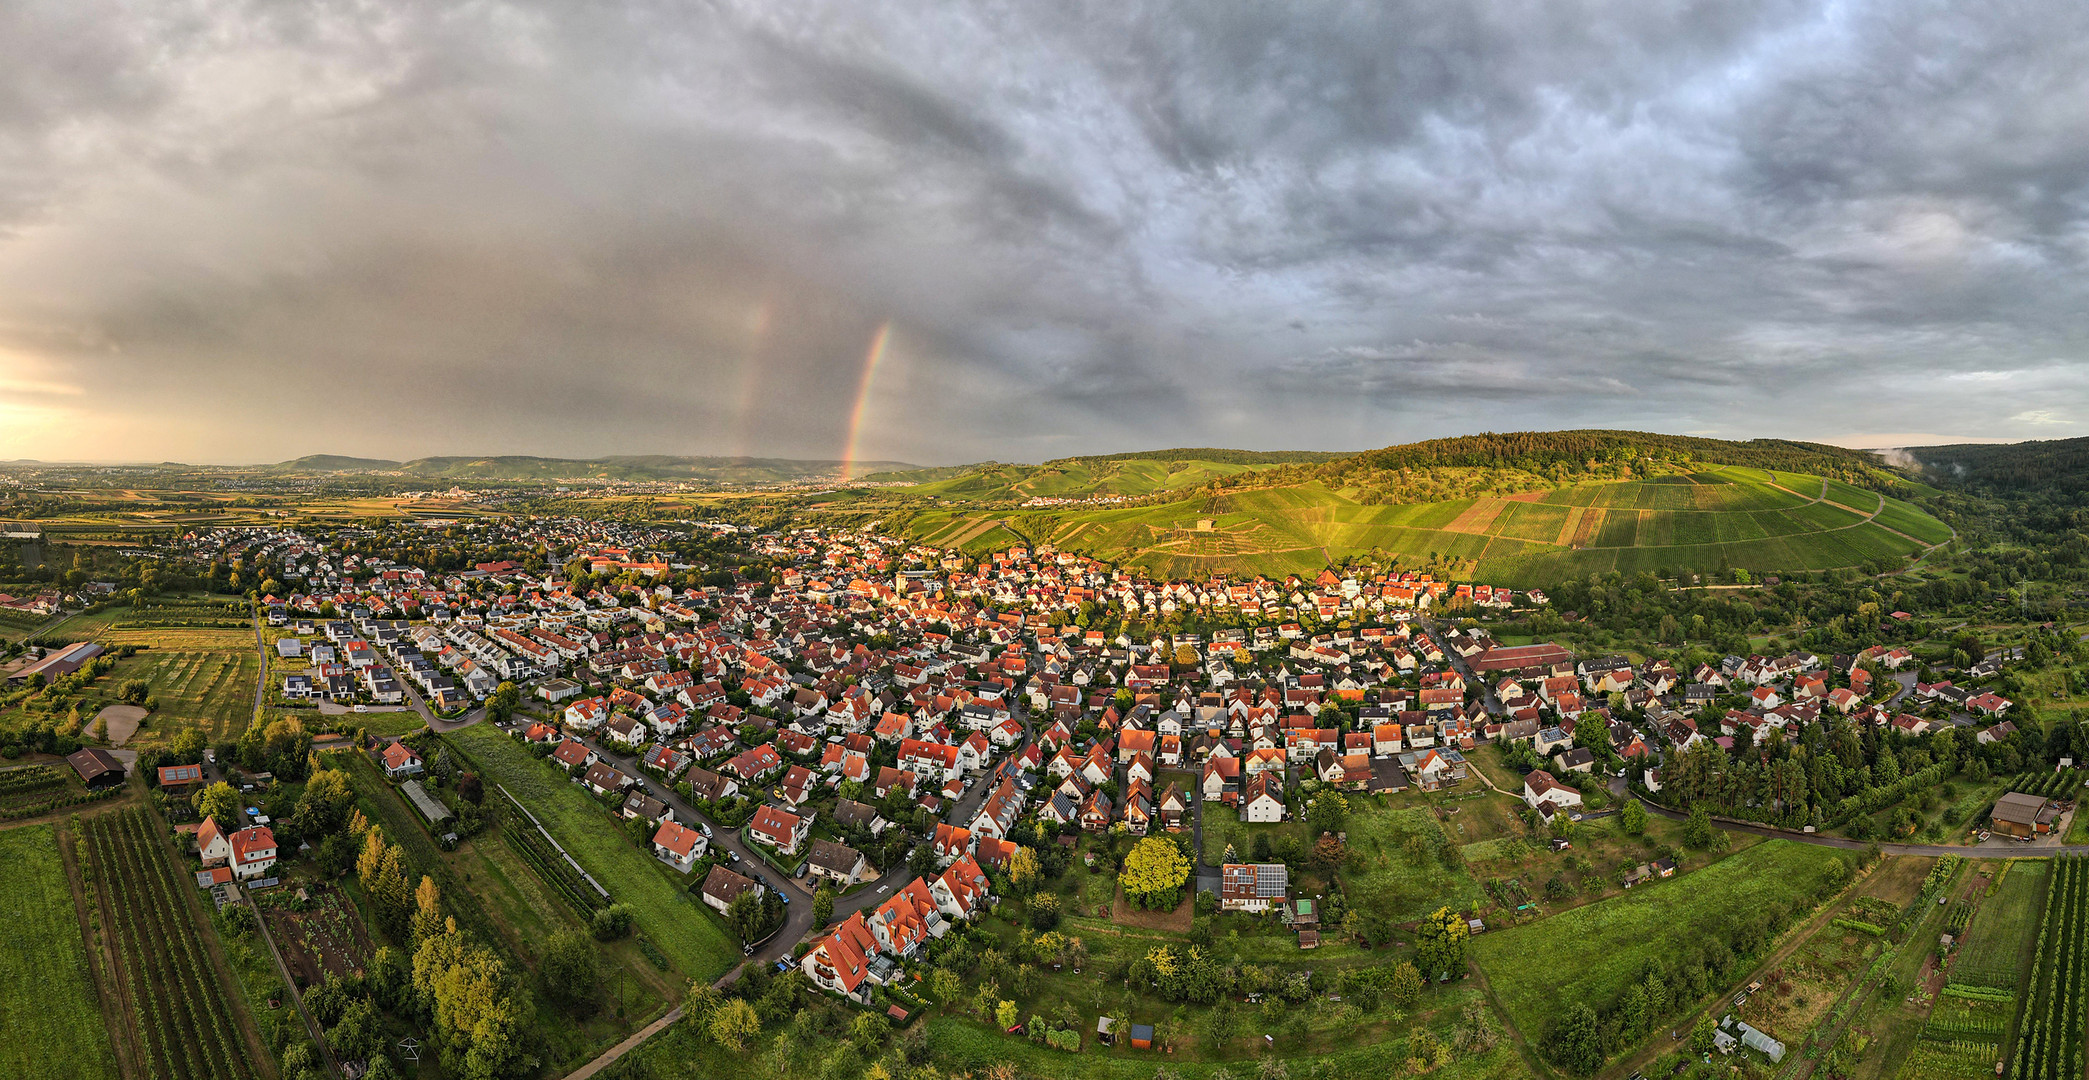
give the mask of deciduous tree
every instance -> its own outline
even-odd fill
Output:
[[[1174,841],[1160,837],[1144,837],[1136,844],[1126,861],[1122,884],[1127,895],[1138,906],[1153,909],[1171,909],[1179,903],[1181,887],[1187,882],[1191,869],[1189,861]]]

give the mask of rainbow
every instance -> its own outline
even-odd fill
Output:
[[[865,359],[847,429],[847,436],[843,454],[841,475],[845,479],[853,476],[859,451],[859,443],[875,375],[888,350],[891,328],[891,322],[880,323],[873,337]]]
[[[773,303],[765,297],[752,312],[748,324],[749,340],[740,365],[738,399],[731,426],[733,451],[738,456],[749,456],[753,422],[762,384],[764,351],[773,316]]]

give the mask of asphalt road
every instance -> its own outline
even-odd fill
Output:
[[[1424,628],[1444,651],[1452,666],[1468,683],[1479,688],[1487,712],[1494,717],[1506,715],[1506,709],[1496,696],[1493,686],[1476,674],[1462,655],[1450,647],[1447,639],[1440,631],[1435,621],[1427,615],[1419,615],[1419,620]]]

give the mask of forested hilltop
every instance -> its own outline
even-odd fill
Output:
[[[1213,481],[1213,489],[1276,486],[1318,481],[1331,488],[1358,490],[1358,501],[1370,505],[1514,493],[1589,481],[1642,479],[1687,473],[1709,463],[1828,477],[1886,493],[1905,494],[1905,479],[1885,468],[1876,453],[1821,444],[1775,439],[1736,441],[1614,430],[1572,430],[1548,432],[1484,433],[1391,446],[1315,464],[1299,465]]]
[[[2011,444],[1963,444],[1907,448],[1907,452],[1934,481],[2013,491],[2040,489],[2078,492],[2089,491],[2089,437],[2075,439],[2036,441]]]

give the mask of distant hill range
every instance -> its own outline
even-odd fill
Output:
[[[1451,577],[1525,586],[1595,573],[1715,574],[1733,567],[1761,571],[1896,567],[1951,537],[1950,530],[1907,500],[1935,493],[1890,469],[1873,452],[1785,440],[1729,441],[1612,430],[1475,434],[1351,454],[1249,454],[1231,451],[1183,450],[894,475],[917,480],[902,507],[876,492],[820,504],[823,512],[877,517],[928,543],[980,554],[1019,543],[1048,544],[1181,579],[1208,575],[1305,572],[1354,557],[1430,566]]]
[[[2048,490],[2075,493],[2089,491],[2089,437],[2072,439],[2031,441],[2008,444],[1962,444],[1905,448],[1905,453],[1931,478],[1939,482],[1980,485],[2008,491]]]
[[[429,479],[558,481],[562,480],[683,481],[740,484],[791,483],[840,477],[845,464],[837,460],[805,460],[741,457],[696,457],[661,455],[611,456],[592,459],[567,459],[530,456],[440,456],[401,461],[315,454],[267,467],[277,473],[395,473]],[[876,461],[854,463],[853,472],[892,472],[917,468],[904,462]]]

